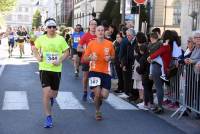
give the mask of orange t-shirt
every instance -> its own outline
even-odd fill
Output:
[[[90,41],[90,43],[89,43],[84,55],[85,56],[87,57],[91,55],[95,55],[97,58],[97,60],[95,61],[90,61],[90,71],[99,72],[107,74],[110,74],[110,62],[108,62],[105,60],[105,56],[110,56],[114,57],[115,53],[114,48],[112,42],[105,39],[104,40],[104,41],[100,43],[95,39],[95,40]]]

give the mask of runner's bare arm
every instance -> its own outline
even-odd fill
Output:
[[[77,48],[78,53],[79,52],[83,52],[84,51],[83,46],[79,44]]]
[[[69,55],[69,49],[65,49],[67,50],[63,51],[63,55],[60,57],[59,61],[62,63]]]
[[[36,47],[32,47],[33,53],[36,59],[40,62],[42,61],[42,57],[39,52],[37,48]]]
[[[52,63],[56,66],[57,66],[61,64],[69,55],[69,49],[68,49],[64,51],[63,50],[63,55],[58,59],[60,60],[56,60]]]

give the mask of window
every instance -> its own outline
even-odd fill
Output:
[[[173,17],[173,25],[180,25],[181,19],[181,8],[177,7],[179,8],[174,8]]]
[[[19,7],[19,12],[22,12],[22,7]]]
[[[9,21],[12,21],[12,15],[8,15],[6,19]]]
[[[29,16],[27,15],[24,16],[24,21],[29,21]]]
[[[194,30],[194,31],[198,29],[200,29],[200,1],[198,0],[189,0],[189,3],[188,14],[192,19],[192,30]]]
[[[22,15],[18,15],[18,19],[19,21],[23,21]]]
[[[29,12],[29,9],[27,8],[25,8],[25,12]]]

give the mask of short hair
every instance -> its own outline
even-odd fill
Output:
[[[196,30],[198,31],[194,31],[193,34],[193,38],[196,37],[200,37],[200,30]]]
[[[76,27],[78,26],[82,27],[81,24],[77,24]]]
[[[122,39],[123,37],[122,32],[119,32],[115,35],[119,35]]]
[[[135,30],[133,28],[129,28],[126,32],[128,32],[132,35],[135,36],[136,34]]]
[[[138,42],[139,43],[143,43],[147,42],[147,40],[146,35],[142,32],[138,32],[136,36],[136,38]]]
[[[157,39],[159,38],[157,33],[153,32],[151,33],[150,34],[150,38]]]
[[[97,23],[98,26],[98,23],[96,19],[93,19],[89,21],[89,26],[91,22],[94,21]]]
[[[160,28],[157,27],[153,29],[152,32],[153,32],[161,34],[161,32]]]

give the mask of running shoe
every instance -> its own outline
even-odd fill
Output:
[[[94,98],[95,96],[94,92],[91,92],[89,96],[89,99],[93,102],[94,102]]]
[[[46,117],[44,124],[44,128],[52,128],[53,126],[52,119],[51,115],[50,115]]]
[[[79,77],[79,70],[76,70],[75,73],[75,77]]]
[[[102,113],[100,112],[96,112],[95,117],[97,121],[101,121],[102,119]]]
[[[82,100],[85,101],[87,101],[87,92],[84,92],[83,97],[82,95]]]

